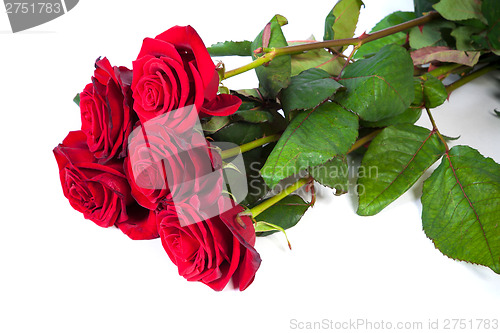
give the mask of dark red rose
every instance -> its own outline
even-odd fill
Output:
[[[196,131],[180,133],[173,128],[170,121],[164,122],[162,118],[168,118],[163,116],[147,122],[135,129],[130,136],[128,156],[125,160],[124,168],[132,188],[132,194],[138,203],[147,208],[153,210],[173,202],[183,201],[193,196],[201,197],[212,202],[216,201],[222,192],[223,183],[220,154],[214,154],[211,147],[202,134]]]
[[[92,78],[92,83],[88,84],[80,95],[80,105],[82,126],[81,127],[82,131],[86,134],[88,148],[94,153],[95,157],[105,162],[114,157],[120,158],[125,157],[127,138],[131,131],[134,120],[131,111],[132,99],[130,87],[132,80],[132,71],[124,67],[112,67],[107,59],[103,58],[96,61],[94,75]]]
[[[92,152],[88,148],[86,144],[86,137],[82,130],[69,133],[62,143],[56,147],[53,151],[59,167],[60,179],[64,194],[74,209],[83,213],[84,217],[103,227],[117,226],[132,239],[150,239],[158,237],[157,229],[154,214],[140,206],[135,202],[131,194],[131,190],[123,170],[123,164],[115,160],[105,164],[99,163]]]
[[[244,209],[228,198],[220,197],[218,204],[222,214],[209,218],[205,218],[200,215],[200,202],[196,200],[169,206],[158,213],[157,218],[159,232],[163,246],[172,261],[178,268],[178,273],[189,281],[199,281],[217,291],[222,290],[232,278],[234,287],[245,290],[253,281],[261,262],[260,256],[255,249],[255,230],[251,219],[247,216],[240,217],[243,226],[235,220],[238,214]]]
[[[146,121],[173,110],[193,105],[197,113],[204,115],[229,115],[235,112],[241,104],[241,100],[235,96],[227,94],[218,94],[219,77],[214,64],[203,42],[195,30],[189,26],[184,27],[175,26],[154,38],[145,38],[142,47],[136,61],[133,62],[133,78],[132,87],[134,102],[134,109],[142,122]]]

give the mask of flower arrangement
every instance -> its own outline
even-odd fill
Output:
[[[441,133],[432,115],[432,109],[444,103],[453,90],[486,73],[498,69],[500,51],[500,10],[493,0],[464,0],[458,6],[451,0],[432,1],[415,0],[415,12],[394,12],[378,23],[371,32],[353,38],[362,0],[340,0],[326,16],[323,41],[288,42],[280,28],[288,22],[283,16],[275,15],[253,41],[223,42],[207,48],[193,27],[173,27],[153,38],[145,38],[132,69],[113,66],[107,58],[97,58],[91,81],[75,99],[81,110],[81,129],[70,133],[54,150],[64,194],[73,208],[101,227],[116,227],[133,240],[160,239],[167,254],[187,281],[199,281],[220,292],[231,281],[238,290],[245,290],[255,278],[262,259],[255,248],[256,236],[266,236],[295,226],[315,201],[315,183],[331,188],[340,196],[348,191],[348,158],[354,154],[363,156],[357,179],[358,215],[375,215],[410,188],[432,164],[441,159],[441,164],[424,183],[422,198],[422,219],[424,231],[442,253],[452,258],[487,266],[500,274],[500,231],[498,224],[500,201],[500,165],[468,146],[449,147],[451,139]],[[259,88],[234,91],[224,85],[225,79],[254,69],[259,79]],[[216,56],[245,56],[251,58],[247,65],[231,70],[211,59]],[[431,130],[414,125],[424,113],[433,125]],[[308,193],[296,194],[301,187]]]

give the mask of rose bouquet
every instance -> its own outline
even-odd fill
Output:
[[[465,0],[456,5],[451,0],[415,0],[415,12],[394,12],[378,23],[371,32],[353,37],[362,2],[358,0],[340,0],[326,16],[323,41],[288,42],[280,28],[288,22],[281,15],[274,16],[253,41],[221,42],[207,48],[193,27],[173,27],[153,38],[145,38],[131,69],[111,65],[107,58],[97,59],[91,81],[75,99],[81,110],[81,130],[71,132],[54,150],[64,194],[73,208],[101,227],[116,227],[133,240],[160,239],[165,250],[181,276],[190,281],[200,281],[215,290],[222,290],[231,280],[236,288],[244,291],[252,282],[262,260],[255,248],[256,236],[264,236],[293,227],[315,202],[315,183],[331,188],[338,196],[353,190],[359,198],[358,215],[374,215],[402,195],[440,158],[441,164],[424,183],[422,198],[422,219],[424,231],[442,253],[452,258],[487,266],[500,274],[500,166],[468,146],[449,147],[450,139],[439,131],[431,110],[445,102],[452,91],[473,79],[498,68],[500,51],[500,9],[494,0]],[[259,79],[259,88],[234,91],[224,85],[225,79],[254,69]],[[210,57],[249,56],[248,65],[230,70]],[[355,189],[349,187],[348,160],[353,155],[362,156]],[[428,129],[414,125],[424,112],[433,128]]]

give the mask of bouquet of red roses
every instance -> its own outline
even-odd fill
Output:
[[[415,0],[415,12],[396,12],[386,17],[369,33],[353,37],[362,1],[358,0],[340,0],[326,17],[324,41],[288,42],[280,28],[288,22],[281,15],[274,16],[253,41],[223,42],[207,48],[193,27],[174,27],[153,38],[145,38],[132,69],[114,66],[105,58],[97,59],[91,81],[75,99],[81,110],[81,130],[71,132],[54,150],[64,194],[73,208],[101,227],[115,226],[133,240],[160,239],[165,250],[181,275],[190,281],[200,281],[216,290],[222,290],[230,280],[242,291],[252,283],[261,261],[255,246],[256,235],[265,236],[295,226],[315,200],[315,182],[333,189],[338,196],[349,191],[348,158],[351,153],[363,156],[354,190],[359,198],[358,215],[375,215],[404,193],[441,157],[442,163],[425,182],[422,197],[424,230],[441,252],[453,258],[485,265],[500,274],[500,231],[497,227],[500,202],[500,166],[468,146],[448,147],[449,138],[441,134],[430,111],[443,103],[455,88],[498,67],[500,51],[499,10],[492,0],[462,2],[474,11],[464,11],[445,0],[437,3]],[[223,85],[223,80],[252,69],[256,70],[260,88],[233,91]],[[227,71],[222,63],[214,64],[212,56],[247,56],[253,58],[247,65]],[[424,111],[432,124],[431,130],[414,125]],[[309,194],[296,195],[295,191],[304,186]],[[453,79],[447,87],[441,82],[446,78]]]

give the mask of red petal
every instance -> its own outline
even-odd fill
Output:
[[[227,116],[233,114],[237,111],[240,106],[242,102],[239,98],[233,95],[227,94],[219,94],[212,100],[206,103],[202,107],[200,116],[212,115],[215,116]]]
[[[129,218],[128,220],[117,224],[118,228],[129,237],[134,240],[145,240],[157,238],[159,237],[156,220],[156,215],[154,211],[150,211],[141,207],[136,204],[127,207],[127,211]]]
[[[183,48],[192,51],[196,60],[196,66],[201,75],[205,87],[207,87],[212,79],[215,66],[202,40],[195,30],[190,26],[175,26],[155,37],[157,39],[174,44],[178,49]]]

